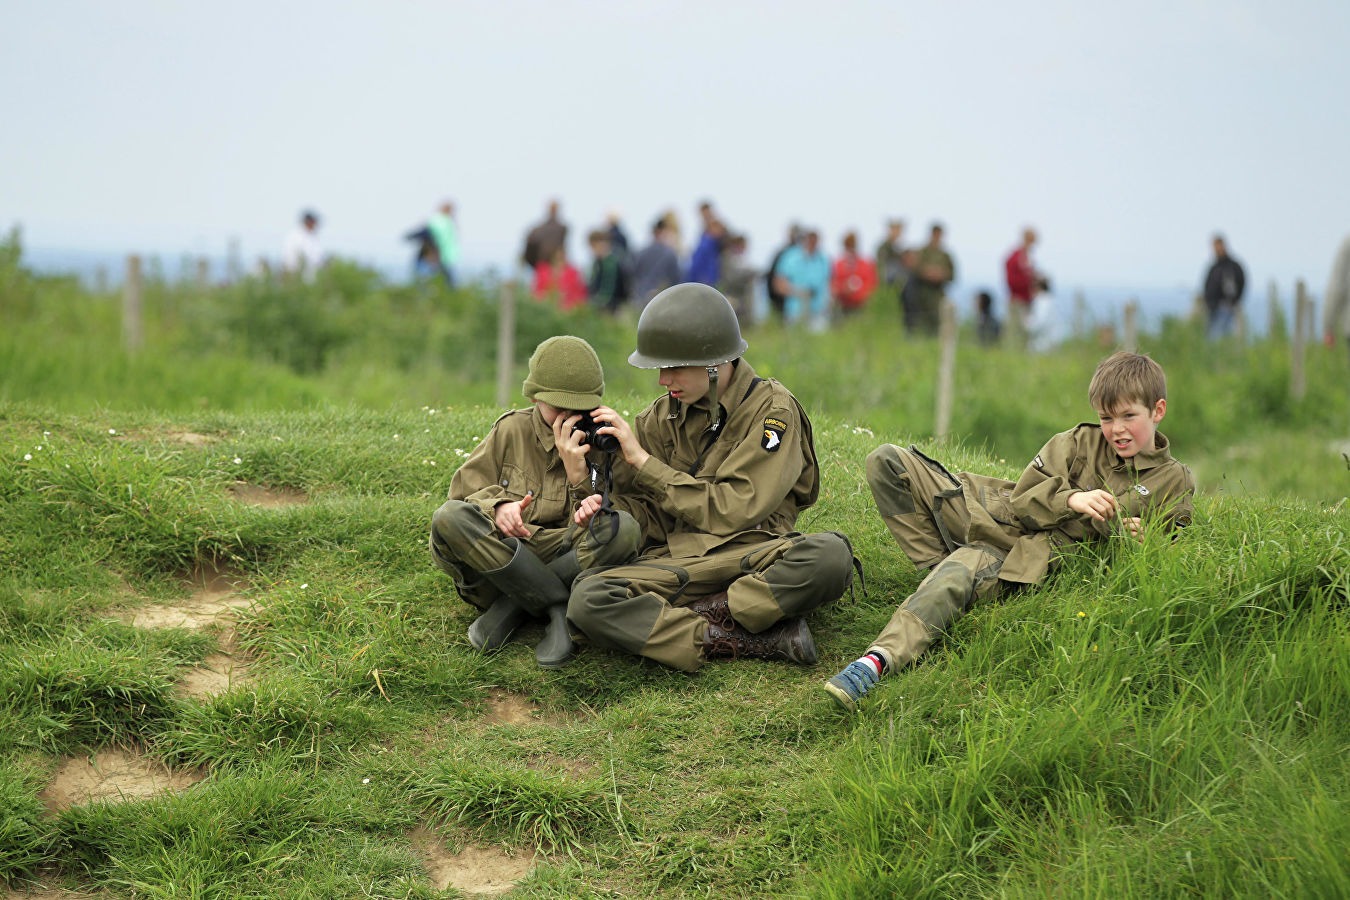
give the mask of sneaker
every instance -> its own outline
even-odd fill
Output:
[[[860,661],[855,660],[825,683],[824,688],[842,708],[849,712],[857,712],[858,703],[871,687],[877,683],[878,677],[870,666]]]

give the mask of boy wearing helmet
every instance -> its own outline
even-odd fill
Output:
[[[559,336],[543,341],[533,353],[523,391],[534,407],[506,412],[453,476],[447,500],[433,515],[430,544],[434,562],[451,576],[462,599],[485,611],[469,628],[468,636],[475,649],[489,650],[502,646],[525,617],[547,617],[546,633],[536,652],[538,664],[549,669],[562,666],[571,658],[573,647],[566,621],[566,606],[572,581],[586,568],[620,564],[635,557],[642,533],[630,515],[609,509],[584,530],[572,523],[573,511],[587,497],[600,509],[602,497],[594,494],[585,433],[575,428],[585,412],[599,406],[604,389],[603,372],[595,351],[581,337]]]
[[[641,312],[636,349],[628,361],[636,367],[660,370],[658,382],[667,392],[629,423],[613,409],[602,405],[592,412],[601,433],[616,436],[623,462],[616,465],[616,505],[633,514],[644,530],[644,554],[631,564],[585,575],[573,585],[567,618],[598,645],[641,655],[691,673],[706,661],[740,656],[783,659],[807,666],[817,661],[814,643],[802,615],[841,596],[852,576],[853,556],[847,539],[839,533],[799,534],[794,529],[798,514],[818,499],[819,475],[809,420],[792,394],[776,381],[758,377],[741,355],[746,348],[731,304],[713,287],[688,282],[664,290]],[[584,525],[599,508],[598,497],[583,500],[574,520]]]

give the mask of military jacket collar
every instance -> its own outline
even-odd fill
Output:
[[[1096,423],[1084,423],[1079,427],[1095,428],[1105,452],[1111,461],[1110,466],[1114,471],[1125,472],[1132,467],[1136,471],[1148,470],[1165,464],[1171,460],[1169,440],[1160,432],[1155,432],[1154,446],[1137,454],[1128,460],[1119,457],[1100,433],[1100,425]]]
[[[745,397],[752,380],[757,377],[748,362],[742,358],[734,361],[731,376],[726,383],[719,382],[718,391],[718,402],[724,414],[723,423],[730,420]],[[691,409],[696,411],[699,416],[709,416],[709,399],[706,395],[691,406],[675,400],[670,401],[675,405],[669,416],[683,428]],[[711,428],[712,422],[710,418],[704,430]]]
[[[538,406],[534,405],[531,414],[531,423],[534,433],[545,450],[552,454],[555,444],[555,438],[552,426],[545,422]],[[569,415],[571,411],[561,411]]]

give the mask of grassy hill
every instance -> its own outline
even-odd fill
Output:
[[[496,416],[489,408],[384,412],[345,410],[245,414],[66,413],[11,403],[0,415],[0,872],[137,897],[430,897],[428,833],[447,854],[466,846],[543,852],[512,897],[1336,896],[1349,894],[1350,625],[1350,511],[1312,503],[1217,495],[1199,500],[1196,524],[1179,539],[1113,544],[1071,558],[1051,586],[975,609],[925,663],[888,680],[859,718],[837,714],[819,684],[864,647],[919,576],[886,535],[862,481],[862,458],[881,438],[827,415],[816,422],[825,488],[801,526],[849,532],[867,569],[868,585],[811,618],[823,659],[814,670],[751,662],[710,665],[694,677],[591,649],[562,671],[538,670],[531,653],[537,627],[493,657],[472,652],[463,634],[473,615],[427,558],[425,532],[459,456]],[[43,811],[60,766],[113,746],[206,778],[182,793]],[[186,606],[193,572],[223,575],[250,603],[204,627],[137,627],[145,608]],[[248,675],[229,690],[195,697],[181,683],[211,657],[227,656]],[[943,447],[956,466],[1004,475],[1016,468],[979,452]]]
[[[1175,541],[1114,542],[1075,553],[1047,586],[975,608],[921,665],[887,679],[856,718],[837,713],[820,684],[863,649],[920,577],[883,529],[862,476],[863,459],[879,442],[916,442],[954,467],[1012,477],[1049,435],[1091,417],[1085,384],[1110,344],[1085,335],[1045,357],[960,344],[952,444],[931,444],[936,345],[903,337],[887,299],[827,336],[807,336],[764,325],[749,334],[751,364],[790,385],[813,414],[823,477],[822,497],[798,527],[847,532],[866,568],[867,584],[810,617],[822,659],[812,670],[749,661],[710,665],[694,677],[589,648],[564,670],[539,670],[532,657],[538,626],[490,657],[471,651],[464,633],[474,615],[430,562],[425,535],[455,468],[491,425],[496,315],[491,293],[391,287],[354,267],[334,266],[313,287],[252,280],[220,289],[147,282],[145,350],[122,351],[118,299],[25,271],[15,241],[0,242],[0,781],[0,884],[62,886],[85,898],[427,898],[516,886],[511,897],[1350,897],[1350,623],[1350,472],[1334,443],[1350,435],[1350,393],[1343,354],[1310,348],[1306,399],[1289,401],[1290,351],[1280,328],[1258,342],[1209,344],[1182,321],[1142,340],[1169,371],[1169,413],[1162,427],[1201,483],[1195,524]],[[516,381],[535,342],[554,333],[582,334],[599,349],[614,405],[635,412],[652,397],[654,376],[625,366],[634,322],[526,303],[519,314]]]

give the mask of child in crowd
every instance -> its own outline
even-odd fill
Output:
[[[534,268],[533,296],[540,300],[555,298],[563,311],[569,311],[584,304],[587,297],[587,288],[578,271],[568,260],[564,248],[559,248],[554,253],[550,261],[540,261]]]
[[[996,596],[1003,584],[1036,584],[1043,581],[1060,547],[1124,532],[1139,539],[1151,520],[1167,528],[1189,525],[1194,482],[1189,469],[1171,457],[1167,438],[1156,430],[1167,409],[1164,370],[1149,357],[1121,351],[1100,363],[1087,391],[1100,422],[1086,423],[1051,437],[1015,483],[968,473],[952,474],[916,449],[884,444],[867,457],[865,473],[880,513],[895,539],[917,567],[932,570],[896,612],[865,654],[826,682],[825,690],[850,712],[883,674],[914,662],[976,600]]]
[[[523,391],[534,407],[506,412],[453,476],[447,500],[433,515],[430,546],[435,563],[452,577],[461,598],[484,611],[469,628],[469,640],[476,649],[491,650],[504,644],[519,624],[530,616],[547,617],[546,635],[535,651],[541,667],[558,668],[571,659],[573,648],[566,619],[566,606],[573,580],[586,568],[623,564],[635,557],[641,537],[639,524],[626,513],[609,510],[583,530],[572,525],[573,513],[582,500],[595,495],[586,433],[578,427],[583,413],[599,407],[604,388],[603,371],[594,349],[580,337],[560,336],[543,340],[531,357]]]
[[[1002,330],[1002,323],[995,315],[993,311],[993,295],[988,291],[980,291],[977,295],[976,301],[977,309],[976,332],[979,343],[987,346],[997,344],[1001,336]]]

